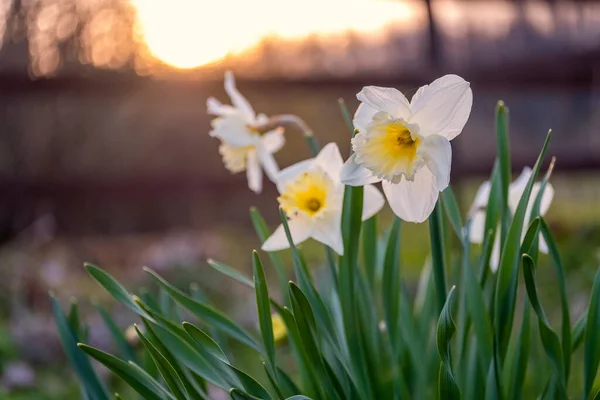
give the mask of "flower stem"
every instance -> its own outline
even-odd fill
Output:
[[[438,312],[441,312],[445,304],[447,291],[446,290],[445,264],[444,261],[444,247],[441,223],[441,214],[440,210],[441,206],[439,199],[433,211],[429,217],[430,235],[432,260],[433,272],[438,305]]]

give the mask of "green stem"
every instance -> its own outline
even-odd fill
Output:
[[[446,288],[445,265],[444,258],[444,246],[442,234],[440,211],[441,206],[439,200],[438,201],[433,211],[429,217],[430,235],[432,260],[432,264],[438,305],[438,312],[441,312],[445,304],[447,291]]]

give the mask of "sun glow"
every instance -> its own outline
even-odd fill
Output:
[[[397,1],[355,0],[226,0],[213,1],[203,0],[130,0],[136,9],[138,30],[152,55],[166,64],[179,68],[192,68],[212,63],[232,54],[238,54],[258,44],[266,37],[275,37],[283,39],[299,39],[312,35],[330,35],[347,32],[377,32],[394,23],[401,27],[410,21],[414,10],[409,4]]]

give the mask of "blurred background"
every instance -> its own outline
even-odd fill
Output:
[[[211,95],[229,104],[222,85],[224,70],[234,70],[240,90],[260,113],[296,113],[308,123],[322,144],[335,140],[346,156],[350,137],[339,112],[338,98],[344,98],[352,113],[357,105],[355,94],[366,84],[398,87],[410,96],[422,85],[445,73],[457,73],[470,81],[474,94],[473,112],[462,134],[453,143],[452,185],[466,213],[478,186],[490,173],[495,155],[494,112],[496,101],[502,98],[511,109],[511,147],[515,177],[523,166],[533,164],[549,127],[555,131],[549,154],[558,157],[552,181],[556,195],[547,217],[559,240],[575,305],[584,305],[600,255],[600,3],[593,1],[305,0],[0,0],[0,397],[10,399],[80,399],[73,375],[69,372],[52,322],[47,293],[52,290],[66,307],[71,296],[78,299],[91,328],[91,344],[111,351],[110,336],[91,304],[95,301],[108,306],[123,329],[136,319],[115,305],[83,271],[83,261],[94,262],[119,278],[132,291],[150,283],[140,267],[149,266],[182,287],[196,281],[214,302],[248,327],[255,327],[254,294],[212,271],[205,261],[209,256],[250,273],[250,250],[259,246],[248,216],[249,207],[256,204],[272,227],[277,224],[276,190],[269,182],[258,197],[248,190],[244,174],[230,175],[219,158],[218,141],[208,136],[210,118],[206,113],[205,100]],[[414,284],[429,251],[427,225],[404,224],[402,257],[404,275]],[[286,131],[287,145],[275,156],[282,167],[311,156],[299,131]],[[311,264],[317,270],[323,258],[321,247],[309,242],[304,246]],[[545,277],[548,306],[552,310],[553,277]],[[392,215],[387,207],[379,220],[384,230]]]

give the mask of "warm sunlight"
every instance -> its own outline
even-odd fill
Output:
[[[312,34],[327,35],[351,31],[362,32],[377,32],[391,24],[400,29],[410,24],[414,11],[410,3],[397,1],[357,0],[227,0],[214,1],[202,0],[131,0],[137,11],[138,28],[152,55],[165,63],[178,68],[192,68],[218,61],[227,55],[239,53],[257,44],[264,38],[269,36],[287,39],[299,39]]]

